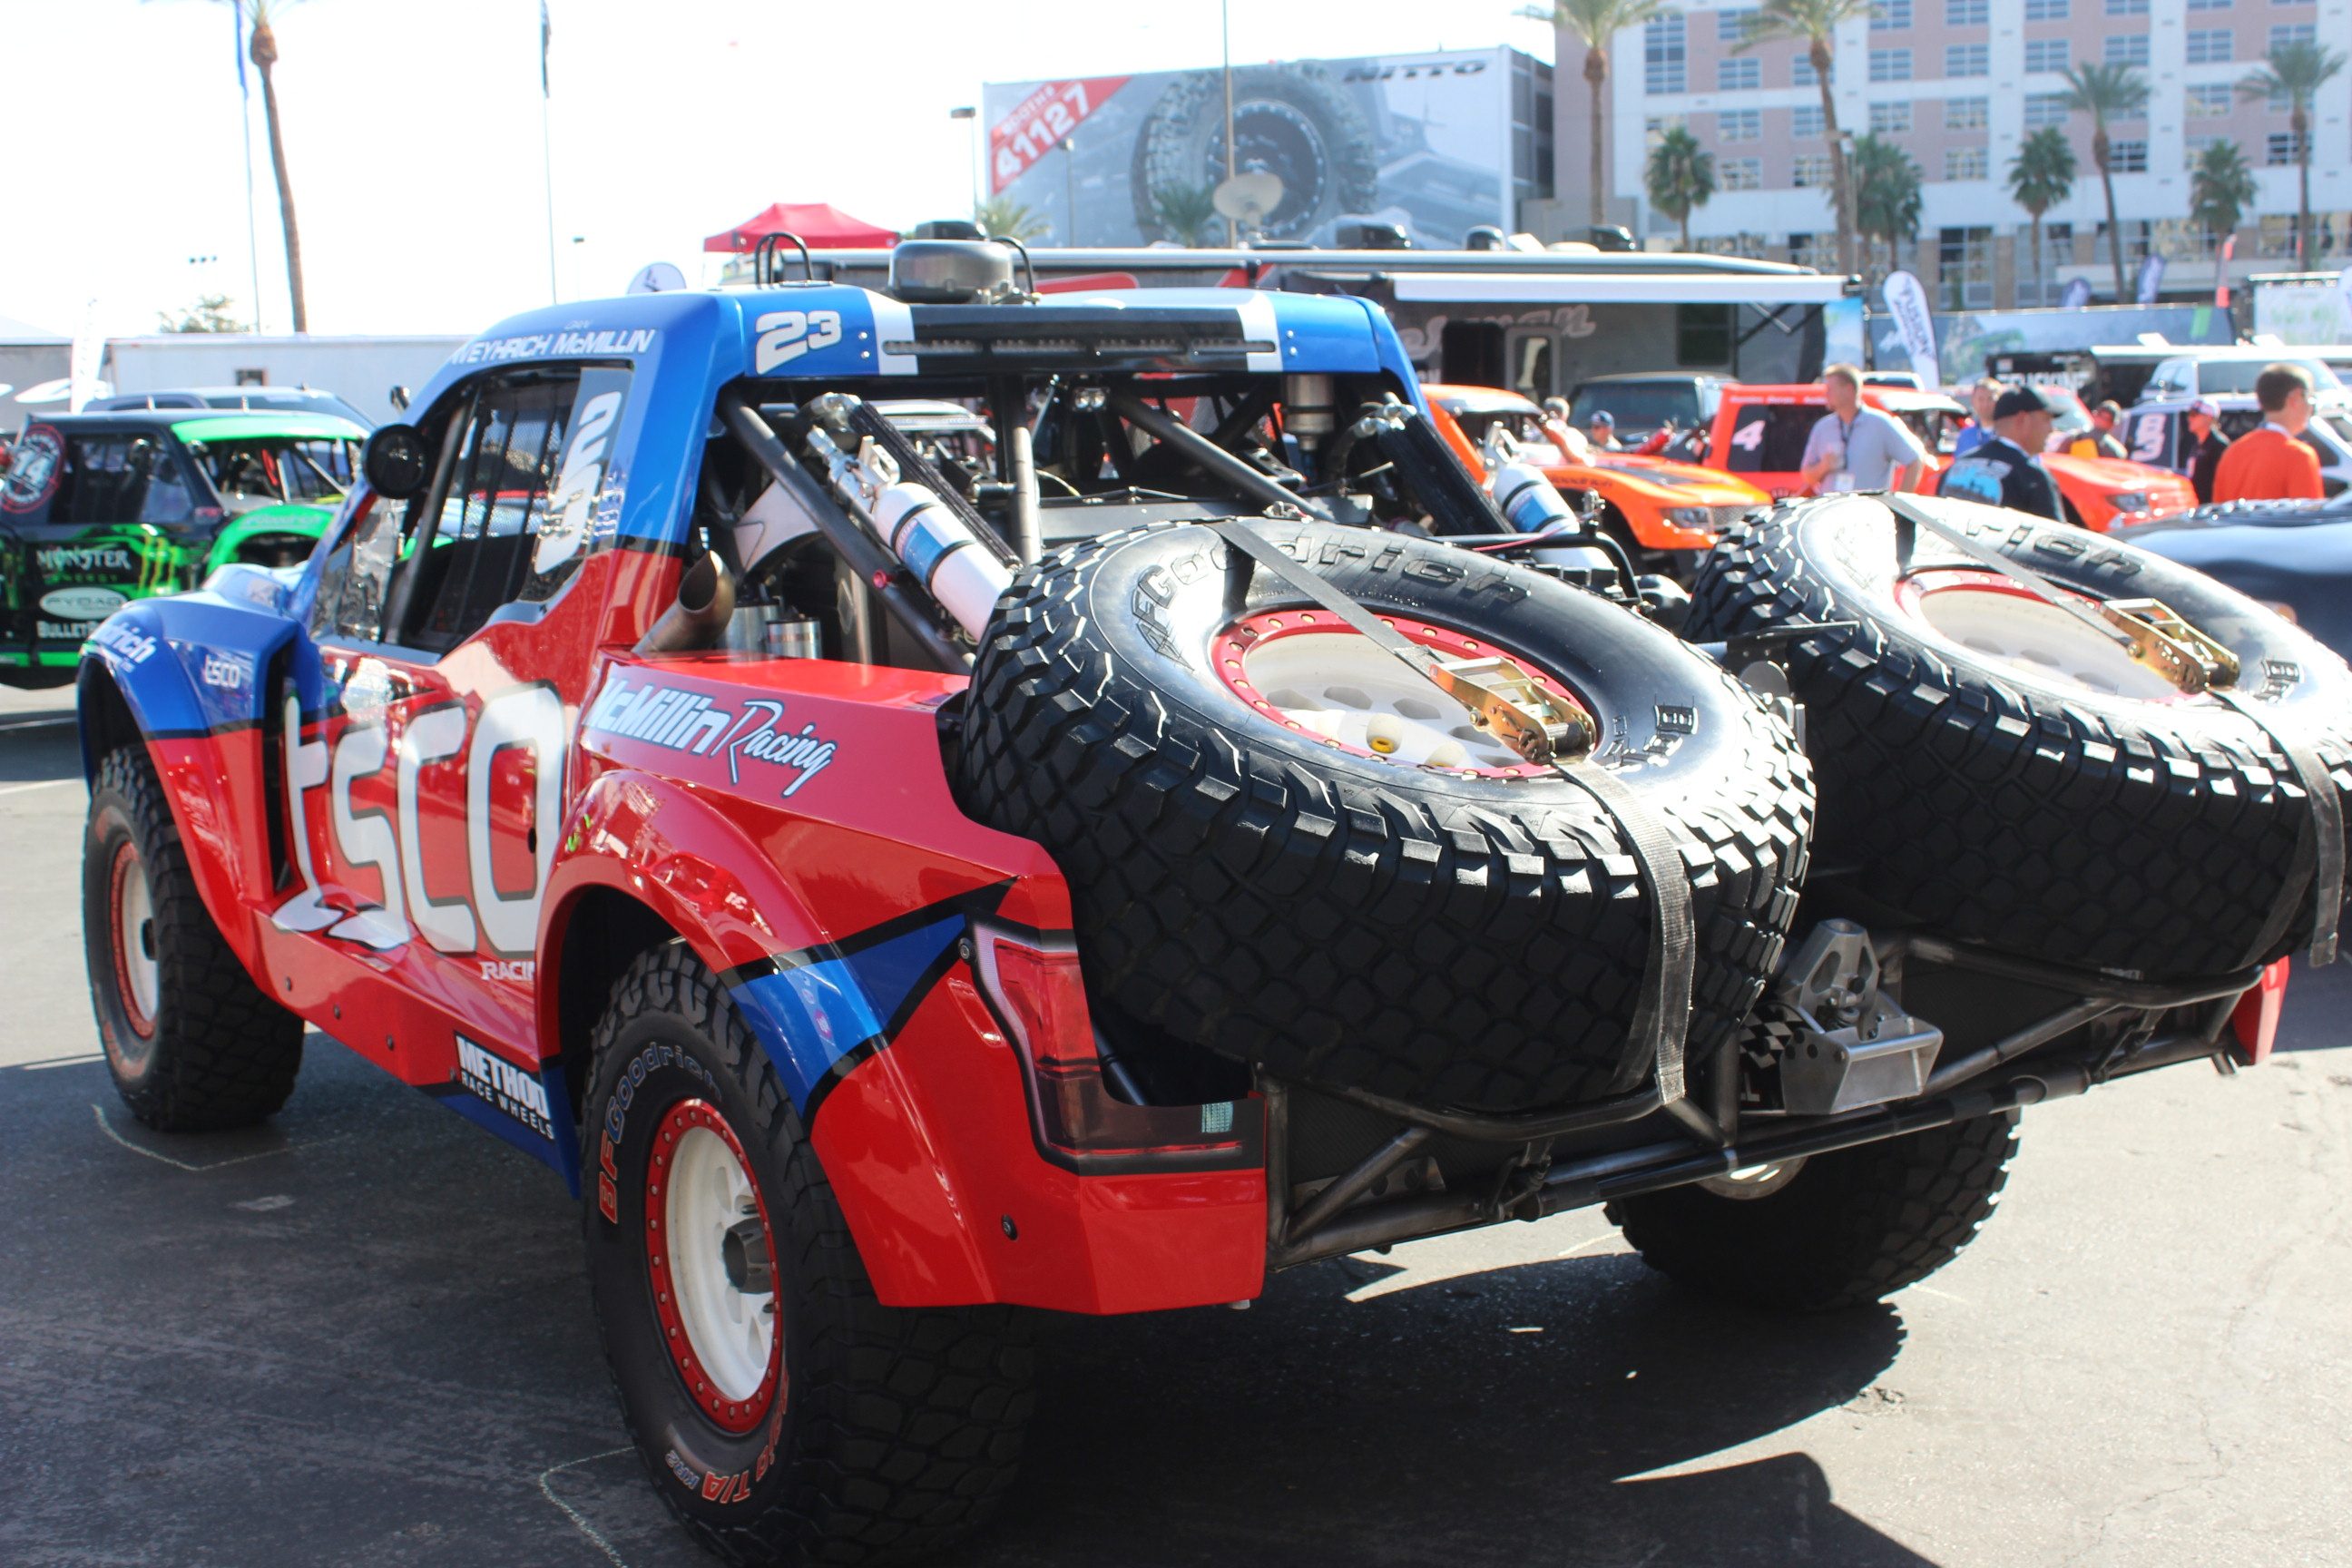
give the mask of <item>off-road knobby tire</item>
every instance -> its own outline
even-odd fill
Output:
[[[83,858],[82,921],[93,1007],[108,1066],[119,1094],[138,1121],[161,1131],[227,1130],[260,1121],[281,1109],[292,1090],[301,1061],[303,1025],[257,984],[226,942],[197,890],[173,816],[144,744],[133,742],[110,750],[100,761],[89,805]],[[153,905],[152,931],[160,981],[155,1014],[142,1031],[124,996],[113,946],[111,899],[115,858],[126,849],[143,864]]]
[[[1180,523],[1111,534],[1071,547],[1019,574],[982,637],[952,777],[967,813],[1046,847],[1069,882],[1090,994],[1116,1027],[1134,1022],[1287,1078],[1425,1104],[1500,1111],[1552,1106],[1638,1089],[1653,1066],[1625,1040],[1650,943],[1650,911],[1626,837],[1584,790],[1559,777],[1464,777],[1343,751],[1248,707],[1210,670],[1209,643],[1226,625],[1224,546],[1206,527]],[[1263,535],[1360,604],[1482,639],[1541,668],[1591,702],[1602,726],[1601,760],[1668,825],[1689,870],[1696,944],[1690,1058],[1700,1060],[1737,1032],[1779,959],[1804,867],[1812,795],[1788,729],[1716,667],[1666,632],[1595,595],[1429,540],[1305,521],[1260,521]],[[1300,605],[1297,593],[1256,571],[1242,615]]]
[[[679,942],[642,953],[621,976],[596,1029],[583,1125],[589,1171],[583,1205],[590,1279],[600,1330],[628,1432],[663,1500],[700,1542],[730,1563],[899,1563],[940,1550],[981,1522],[1014,1475],[1030,1405],[1031,1357],[1023,1321],[1008,1309],[902,1310],[879,1305],[830,1185],[778,1076],[717,978]],[[644,1235],[648,1147],[666,1108],[697,1096],[716,1107],[745,1152],[772,1228],[785,1337],[780,1393],[767,1419],[740,1436],[713,1425],[693,1400],[661,1340]]]
[[[1796,639],[1786,653],[1821,793],[1815,876],[1843,877],[1894,921],[2036,958],[2173,978],[2223,974],[2307,944],[2314,926],[2309,856],[2297,857],[2313,815],[2284,751],[2252,721],[2211,696],[2159,703],[2103,695],[2032,679],[1940,636],[1895,605],[1895,517],[1876,500],[1854,496],[1784,504],[1733,527],[1701,565],[1686,636],[1706,641],[1793,622],[1859,624]],[[2339,657],[2284,618],[2201,574],[2115,540],[2021,513],[1967,503],[1928,501],[1940,516],[2055,582],[2097,598],[2155,597],[2238,654],[2245,672],[2236,689],[2277,730],[2313,746],[2334,773],[2339,799],[2352,800],[2352,674]],[[1957,552],[1923,533],[1914,562],[1965,564]]]
[[[1927,1277],[1955,1258],[1993,1214],[2016,1143],[2016,1114],[2011,1111],[1809,1158],[1783,1187],[1759,1198],[1733,1198],[1694,1184],[1612,1202],[1603,1211],[1650,1266],[1683,1284],[1736,1302],[1771,1310],[1820,1312],[1867,1305]]]

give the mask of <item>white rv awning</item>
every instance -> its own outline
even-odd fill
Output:
[[[1844,297],[1845,279],[1832,275],[1747,275],[1717,272],[1609,274],[1414,273],[1399,271],[1389,276],[1394,297],[1399,302],[1504,303],[1727,303],[1763,306],[1823,304]]]

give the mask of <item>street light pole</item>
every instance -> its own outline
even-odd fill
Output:
[[[1230,45],[1229,0],[1220,0],[1221,53],[1225,116],[1224,151],[1225,154],[1224,178],[1229,182],[1236,175],[1236,163],[1234,95]],[[1238,246],[1238,226],[1236,219],[1227,216],[1228,248]]]
[[[949,113],[950,120],[965,121],[968,125],[967,146],[967,168],[970,189],[970,212],[976,218],[980,209],[981,196],[979,142],[977,125],[977,110],[973,105],[951,108]]]

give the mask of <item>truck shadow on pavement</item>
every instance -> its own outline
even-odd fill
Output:
[[[1394,1563],[1913,1565],[1928,1561],[1835,1507],[1820,1465],[1804,1453],[1780,1454],[1692,1474],[1638,1479],[1646,1472],[1695,1461],[1842,1405],[1864,1421],[1901,1402],[1873,1384],[1902,1345],[1901,1318],[1889,1307],[1824,1320],[1778,1321],[1717,1305],[1674,1288],[1623,1253],[1568,1258],[1447,1279],[1349,1300],[1343,1294],[1390,1271],[1353,1258],[1277,1278],[1254,1309],[1120,1320],[1052,1319],[1042,1326],[1040,1406],[1021,1481],[998,1523],[955,1561],[971,1565],[1101,1561],[1112,1543],[1122,1564],[1257,1560],[1297,1564]]]

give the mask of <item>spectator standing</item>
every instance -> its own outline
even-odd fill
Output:
[[[2055,483],[2039,458],[2053,428],[2054,414],[2039,391],[2026,384],[2003,391],[1992,412],[1990,438],[1958,458],[1940,479],[1937,493],[2024,511],[2059,521],[2065,520]]]
[[[2265,421],[2257,428],[2230,444],[2216,466],[2213,500],[2324,499],[2318,454],[2302,437],[2311,420],[2313,381],[2308,372],[2298,366],[2284,363],[2268,365],[2256,378],[2255,394]]]
[[[2116,431],[2121,414],[2120,406],[2110,399],[2102,402],[2090,411],[2092,423],[2089,430],[2070,444],[2069,455],[2085,458],[2127,458],[2128,453]]]
[[[2220,461],[2231,442],[2218,430],[2219,405],[2210,399],[2200,398],[2192,403],[2186,420],[2193,444],[2184,455],[2182,471],[2189,477],[2200,504],[2212,502]]]
[[[1613,416],[1606,409],[1595,411],[1590,417],[1586,433],[1589,442],[1597,450],[1622,450],[1622,444],[1616,437]]]
[[[1902,421],[1861,403],[1862,372],[1852,364],[1832,364],[1823,373],[1822,384],[1830,412],[1816,422],[1809,436],[1801,465],[1806,481],[1818,492],[1906,489],[1917,477],[1927,458],[1925,449]]]
[[[1955,458],[1963,457],[1996,437],[1993,425],[1998,400],[2007,389],[1997,378],[1986,377],[1979,380],[1971,389],[1969,396],[1973,423],[1958,435],[1954,449]]]

